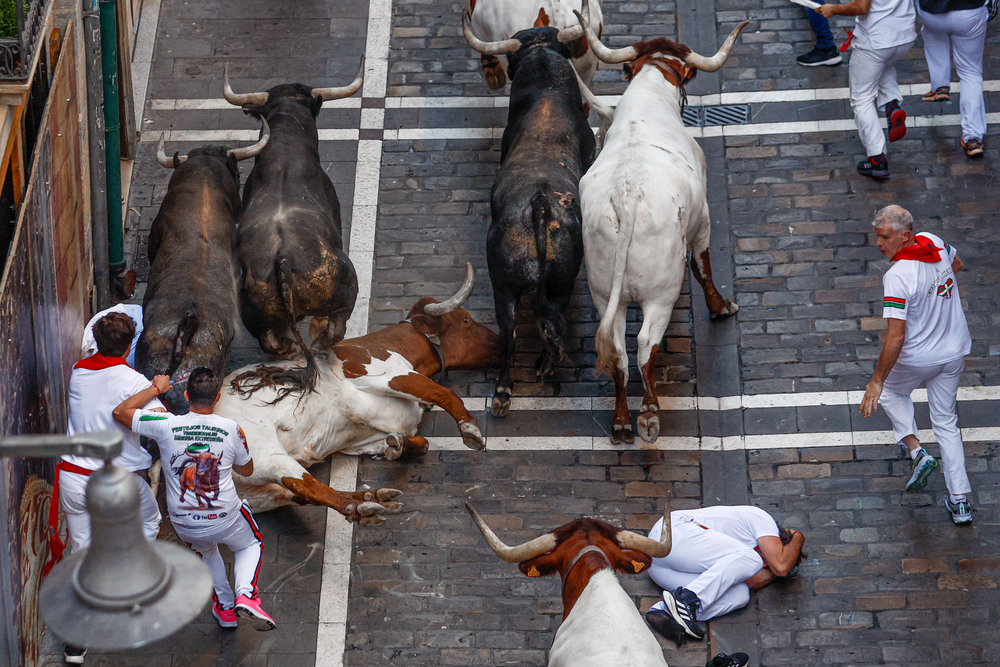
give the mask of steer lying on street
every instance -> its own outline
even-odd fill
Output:
[[[512,78],[508,122],[502,138],[501,166],[491,190],[491,221],[487,235],[487,257],[500,336],[502,357],[492,404],[493,415],[505,417],[509,410],[513,385],[510,375],[515,349],[515,312],[522,292],[534,286],[534,314],[544,349],[536,375],[545,379],[566,356],[564,340],[568,329],[565,315],[584,254],[578,189],[580,178],[594,159],[595,137],[589,125],[567,45],[584,34],[579,25],[572,29],[534,28],[517,32],[512,39],[500,42],[481,42],[471,31],[467,13],[462,24],[468,44],[481,53],[507,53]]]
[[[316,118],[324,102],[351,96],[362,87],[364,66],[363,58],[360,73],[350,85],[336,88],[310,88],[301,84],[281,84],[261,93],[235,94],[229,84],[227,67],[224,88],[226,100],[253,116],[268,119],[273,139],[257,159],[243,189],[243,212],[239,224],[237,251],[243,274],[240,297],[242,321],[267,353],[287,357],[300,352],[306,359],[305,369],[287,367],[279,379],[291,382],[289,389],[311,388],[315,379],[315,362],[295,324],[308,314],[329,323],[312,345],[322,350],[342,339],[357,297],[357,274],[344,248],[339,201],[333,184],[320,163]]]
[[[644,397],[637,425],[641,439],[653,443],[659,435],[658,400],[656,395],[655,357],[686,275],[686,254],[691,250],[693,274],[702,287],[711,317],[735,314],[738,306],[720,295],[713,282],[709,255],[710,221],[706,195],[706,163],[702,150],[685,129],[681,116],[685,84],[699,71],[718,71],[725,63],[746,20],[733,30],[717,53],[708,59],[685,46],[663,38],[637,43],[622,49],[607,49],[588,26],[587,35],[594,53],[605,63],[623,63],[629,84],[619,103],[602,151],[580,183],[584,244],[590,290],[601,319],[596,337],[597,369],[610,372],[615,383],[616,401],[611,437],[612,443],[635,441],[625,394],[629,368],[625,345],[626,312],[631,300],[641,304],[644,321],[638,335],[638,365],[644,387]]]
[[[427,440],[416,434],[426,404],[439,406],[455,419],[465,444],[472,449],[484,449],[484,440],[476,420],[453,391],[432,381],[429,377],[446,369],[472,369],[496,364],[499,351],[497,334],[473,320],[461,306],[473,290],[473,269],[467,264],[467,279],[457,294],[442,303],[425,296],[413,305],[405,321],[357,338],[344,340],[330,348],[328,358],[317,358],[318,376],[315,391],[301,396],[281,398],[281,387],[266,383],[273,374],[258,375],[259,364],[242,368],[229,375],[215,413],[236,421],[243,427],[254,462],[254,474],[247,478],[233,475],[241,497],[247,499],[255,513],[299,501],[329,506],[362,525],[379,524],[384,513],[397,510],[400,504],[387,501],[399,494],[390,488],[348,494],[333,490],[310,475],[305,469],[334,453],[382,455],[389,459],[421,455],[427,451]],[[285,368],[293,362],[279,362]],[[232,389],[237,383],[243,390]]]
[[[607,667],[611,665],[634,667],[667,667],[661,647],[641,616],[633,601],[620,585],[614,573],[637,574],[649,568],[654,557],[662,558],[671,551],[669,500],[664,513],[664,530],[659,541],[589,518],[577,519],[513,548],[501,541],[467,501],[466,506],[491,549],[504,561],[515,563],[527,577],[536,577],[559,573],[562,579],[563,622],[557,631],[549,652],[549,667]]]
[[[148,377],[158,374],[172,375],[205,365],[221,376],[224,372],[238,319],[237,282],[239,271],[235,255],[236,225],[240,210],[238,161],[258,155],[267,144],[269,136],[265,121],[262,139],[252,147],[233,149],[217,146],[198,147],[185,155],[166,156],[162,137],[156,151],[160,165],[174,170],[149,235],[148,254],[151,267],[143,304],[143,332],[137,345],[136,368]],[[184,386],[173,388],[162,397],[175,413],[187,412]]]

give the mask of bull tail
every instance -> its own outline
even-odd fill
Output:
[[[189,302],[186,306],[185,313],[178,325],[169,363],[165,373],[172,378],[182,363],[188,344],[200,325],[200,321],[194,302]]]
[[[544,287],[547,261],[547,222],[552,219],[552,212],[548,199],[540,189],[535,193],[530,202],[534,237],[539,266],[539,292],[543,292]]]
[[[619,362],[618,353],[614,344],[614,329],[616,317],[621,299],[626,269],[626,262],[633,236],[638,201],[642,196],[641,191],[632,191],[626,183],[621,183],[611,192],[610,203],[618,223],[618,236],[615,248],[611,290],[609,294],[607,307],[601,319],[595,342],[597,357],[596,371],[612,373]]]
[[[288,377],[283,379],[289,380],[294,387],[280,396],[286,395],[290,391],[297,390],[303,393],[312,392],[315,388],[317,369],[315,358],[299,332],[294,313],[294,296],[292,291],[291,282],[292,277],[288,259],[280,256],[275,263],[275,273],[277,280],[282,304],[290,330],[296,343],[305,356],[306,366],[297,373],[293,371],[288,371]]]

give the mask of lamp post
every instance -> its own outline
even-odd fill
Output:
[[[11,436],[0,439],[0,457],[48,457],[71,454],[103,459],[106,464],[91,475],[87,485],[86,501],[91,520],[91,544],[89,549],[74,553],[55,566],[42,584],[39,605],[42,617],[53,633],[68,644],[106,650],[134,649],[166,637],[178,630],[196,617],[209,599],[212,588],[211,575],[201,559],[187,549],[164,542],[149,542],[143,537],[139,508],[139,492],[134,474],[110,463],[122,450],[122,434],[112,429],[70,436],[54,435]]]

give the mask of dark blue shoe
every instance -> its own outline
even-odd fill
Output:
[[[701,603],[696,594],[685,588],[681,587],[671,592],[665,591],[663,596],[667,611],[670,615],[683,629],[685,633],[696,639],[703,639],[706,631],[696,622],[696,615]]]
[[[746,667],[749,662],[749,655],[744,653],[736,653],[729,655],[720,653],[706,663],[706,667]]]

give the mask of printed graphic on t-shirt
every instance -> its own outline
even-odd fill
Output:
[[[904,298],[892,297],[886,296],[884,300],[883,306],[885,307],[901,309],[905,309],[906,305],[906,301]]]
[[[954,285],[952,278],[948,278],[945,282],[937,287],[937,296],[949,299],[951,298]]]
[[[197,508],[216,509],[212,502],[218,499],[220,490],[218,468],[221,455],[215,456],[207,444],[198,442],[190,445],[183,452],[176,452],[171,458],[170,467],[180,480],[180,509],[195,509],[192,503],[197,501]],[[188,504],[183,504],[189,491],[194,498],[189,497]]]

